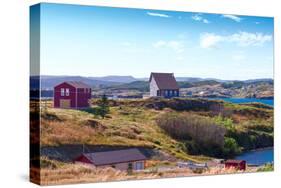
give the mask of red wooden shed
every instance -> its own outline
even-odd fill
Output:
[[[236,168],[238,170],[246,170],[246,161],[244,160],[229,160],[225,161],[225,168]]]
[[[91,99],[91,87],[86,84],[82,82],[72,81],[68,81],[59,84],[54,87],[54,107],[57,108],[76,108],[76,109],[89,107],[89,99]]]

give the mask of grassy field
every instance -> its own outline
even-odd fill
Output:
[[[233,147],[233,140],[235,146],[243,150],[247,150],[269,146],[273,146],[273,109],[268,106],[260,104],[245,104],[241,105],[228,103],[220,101],[212,101],[197,99],[185,99],[171,100],[161,99],[157,100],[146,99],[128,100],[110,101],[110,112],[103,119],[95,113],[95,108],[98,101],[94,100],[91,108],[85,110],[59,109],[52,108],[51,102],[45,103],[46,107],[42,109],[41,113],[40,142],[42,148],[47,147],[59,147],[67,145],[81,145],[122,147],[137,147],[148,148],[159,151],[177,160],[188,160],[196,162],[205,162],[215,157],[208,154],[195,154],[186,148],[201,147],[200,144],[194,145],[194,139],[188,140],[179,139],[161,128],[158,123],[159,118],[163,118],[167,117],[171,114],[177,118],[187,119],[182,122],[188,122],[189,117],[202,119],[196,123],[205,122],[207,127],[209,122],[225,129],[225,137],[227,142],[227,146]],[[47,156],[41,156],[41,178],[42,184],[55,184],[120,180],[183,176],[196,174],[187,169],[177,169],[165,173],[154,171],[147,173],[139,173],[128,176],[125,172],[117,171],[113,169],[90,169],[84,166],[71,164],[67,162],[51,160]],[[158,167],[170,165],[175,166],[175,161],[162,161],[152,159],[147,162],[152,167]],[[230,170],[213,168],[203,173],[206,174],[234,173],[234,169]],[[249,169],[249,171],[257,171],[257,169]]]
[[[168,178],[177,177],[191,176],[206,175],[229,174],[238,173],[255,172],[259,169],[255,168],[249,168],[245,171],[237,171],[236,169],[232,168],[227,169],[214,167],[201,171],[193,171],[187,168],[175,168],[168,170],[164,171],[160,171],[153,169],[141,172],[134,172],[129,174],[125,171],[121,171],[111,168],[94,168],[86,165],[70,164],[65,164],[57,168],[42,168],[40,174],[41,172],[41,185],[55,185],[59,184],[80,183],[100,182],[111,181],[133,180],[140,179]]]

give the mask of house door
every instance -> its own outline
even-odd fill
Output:
[[[63,108],[70,108],[70,99],[60,99],[60,107]]]

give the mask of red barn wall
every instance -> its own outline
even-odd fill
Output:
[[[63,84],[57,85],[54,89],[54,107],[59,108],[60,106],[60,99],[70,99],[71,102],[70,103],[71,108],[75,108],[76,106],[76,88],[66,83],[61,83]],[[61,88],[69,88],[69,96],[61,96]]]
[[[89,107],[89,99],[91,99],[91,89],[89,88],[85,89],[87,88],[78,88],[77,91],[78,89],[77,98],[77,107],[80,108]]]

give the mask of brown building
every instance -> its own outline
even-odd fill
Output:
[[[76,163],[81,163],[88,164],[92,165],[96,167],[111,167],[115,168],[119,170],[133,170],[131,171],[143,170],[145,167],[145,162],[147,159],[138,149],[134,148],[130,149],[126,149],[110,151],[100,152],[86,153],[82,154],[77,158],[73,161]]]
[[[166,98],[179,97],[179,88],[177,84],[176,80],[173,73],[151,73],[149,81],[150,85],[150,96],[153,97],[164,97]]]

